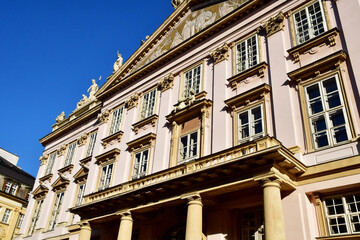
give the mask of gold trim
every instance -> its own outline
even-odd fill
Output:
[[[174,84],[173,82],[174,80],[174,75],[171,73],[165,77],[159,81],[157,85],[159,89],[160,89],[162,93],[163,92],[169,89],[172,89]]]
[[[222,61],[227,60],[228,60],[229,54],[229,48],[227,44],[225,42],[223,45],[210,52],[211,59],[212,57],[214,62],[214,65]]]
[[[104,163],[109,163],[115,161],[117,157],[120,153],[121,151],[117,148],[115,148],[111,150],[95,157],[96,158],[96,162],[94,162],[98,165],[104,165]]]
[[[239,83],[244,80],[255,75],[258,75],[259,78],[264,78],[265,74],[265,70],[267,66],[267,64],[266,62],[262,62],[250,68],[231,77],[227,79],[227,80],[232,88],[232,90],[236,90]]]
[[[316,206],[315,206],[318,219],[319,226],[320,228],[320,235],[323,236],[328,236],[329,234],[326,220],[325,213],[324,215],[325,211],[323,204],[319,195],[313,195],[313,196]]]

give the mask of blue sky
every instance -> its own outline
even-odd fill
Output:
[[[44,149],[38,140],[52,131],[51,127],[55,122],[56,117],[64,110],[67,116],[76,108],[76,104],[86,92],[91,83],[92,78],[98,79],[102,75],[101,86],[112,72],[112,67],[117,57],[115,52],[120,51],[125,62],[140,45],[140,41],[147,35],[151,35],[174,10],[170,0],[145,1],[113,0],[93,1],[75,0],[0,0],[0,85],[1,89],[0,100],[0,147],[19,156],[18,166],[36,177],[39,164],[39,159]]]

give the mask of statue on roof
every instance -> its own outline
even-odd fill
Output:
[[[98,90],[98,84],[96,84],[96,80],[94,79],[92,79],[92,84],[87,91],[88,93],[89,91],[89,100],[91,100],[95,99],[95,94]],[[100,75],[99,81],[101,80],[101,76]]]
[[[62,112],[58,115],[56,119],[56,123],[60,123],[65,120],[65,115],[64,111]]]
[[[113,73],[114,73],[118,70],[119,70],[123,63],[123,59],[121,53],[120,55],[118,51],[117,53],[118,59],[116,61],[113,66]]]
[[[77,103],[77,108],[75,109],[78,109],[86,104],[87,101],[89,100],[87,96],[83,94],[82,93],[83,98]]]
[[[172,0],[171,2],[173,7],[176,9],[184,0]]]

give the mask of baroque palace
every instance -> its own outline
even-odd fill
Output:
[[[108,239],[131,240],[271,240],[360,239],[360,120],[359,115],[360,95],[360,34],[356,30],[360,24],[360,2],[356,0],[173,0],[174,11],[124,64],[120,54],[106,83],[99,90],[95,80],[74,111],[67,116],[63,113],[58,116],[51,132],[39,141],[45,148],[27,212],[16,239],[81,240],[103,240]]]

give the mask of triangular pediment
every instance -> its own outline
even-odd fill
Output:
[[[226,1],[222,0],[206,1],[184,1],[166,20],[140,47],[125,63],[120,69],[107,78],[108,80],[97,93],[97,97],[101,99],[107,92],[111,92],[119,85],[123,86],[131,83],[136,77],[131,76],[141,76],[141,74],[136,74],[143,71],[145,75],[145,68],[152,66],[156,62],[161,62],[165,55],[174,56],[186,49],[187,42],[192,47],[194,43],[188,40],[200,37],[198,33],[206,31],[211,27],[215,25],[219,25],[219,30],[221,29],[219,24],[224,25],[224,20],[230,21],[229,16],[240,11],[244,14],[248,14],[256,6],[264,2],[266,0],[230,0]],[[183,50],[175,51],[173,50],[184,48]],[[212,28],[210,32],[214,32]]]
[[[54,192],[65,190],[70,181],[66,178],[61,175],[59,175],[58,179],[51,185],[53,189],[53,191],[56,191]]]
[[[46,195],[49,190],[45,185],[41,184],[32,192],[34,193],[32,193],[34,198],[37,199],[45,197]]]
[[[81,167],[81,168],[74,176],[74,182],[76,182],[77,183],[86,181],[88,174],[88,169],[85,167]]]

